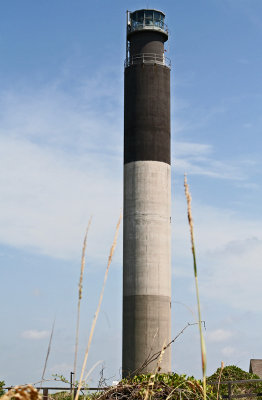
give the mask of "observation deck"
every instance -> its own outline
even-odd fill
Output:
[[[171,68],[171,61],[168,57],[159,55],[155,53],[141,53],[128,57],[125,61],[124,66],[127,67],[137,64],[153,64],[164,65],[168,67],[169,68]]]
[[[127,38],[129,39],[130,35],[138,31],[144,30],[145,31],[157,31],[163,33],[166,37],[166,41],[168,37],[168,30],[167,26],[164,21],[165,21],[165,15],[162,11],[151,9],[140,9],[142,10],[137,10],[133,12],[128,13],[127,30]]]

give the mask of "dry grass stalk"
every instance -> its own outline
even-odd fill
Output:
[[[87,360],[92,339],[95,327],[100,310],[104,292],[105,287],[108,275],[109,269],[115,249],[117,243],[117,239],[121,221],[122,217],[122,213],[121,212],[116,228],[116,230],[112,246],[111,247],[109,256],[107,266],[105,273],[104,280],[99,300],[97,309],[95,314],[93,320],[90,333],[83,363],[80,377],[76,395],[75,400],[78,400],[79,396],[79,393],[82,385],[83,377],[86,366]]]
[[[206,400],[206,356],[205,343],[202,330],[201,314],[198,283],[197,270],[196,256],[195,251],[194,237],[193,226],[193,222],[191,206],[191,196],[189,191],[189,187],[187,183],[186,173],[184,179],[185,194],[187,202],[188,220],[190,229],[191,243],[192,252],[193,258],[194,271],[196,291],[197,302],[198,312],[198,321],[200,336],[201,350],[202,364],[203,384],[204,396],[204,400]]]
[[[55,318],[54,320],[50,336],[49,343],[46,356],[45,362],[42,375],[41,380],[40,387],[42,387],[42,384],[43,382],[46,369],[49,356],[51,348],[51,346],[53,335],[55,323]]]
[[[85,265],[85,257],[86,249],[87,235],[91,224],[92,218],[93,217],[90,217],[88,225],[86,231],[83,243],[82,253],[81,264],[80,276],[79,283],[78,299],[77,316],[76,332],[75,349],[74,366],[73,373],[74,371],[73,380],[73,384],[75,384],[75,378],[77,362],[78,347],[79,335],[80,314],[80,307],[82,296],[83,281],[83,277]]]
[[[87,373],[84,379],[84,382],[86,382],[88,377],[89,377],[94,370],[97,366],[103,363],[103,360],[100,360],[96,362],[90,369]]]
[[[220,385],[222,374],[224,367],[224,363],[222,360],[221,365],[221,367],[219,375],[218,385],[217,396],[217,400],[219,399],[219,393]]]
[[[165,343],[164,343],[162,347],[161,352],[157,361],[157,365],[155,371],[150,377],[145,395],[145,396],[144,400],[148,400],[150,393],[153,394],[153,390],[155,382],[156,374],[160,372],[161,368],[161,364],[163,356],[167,347]]]
[[[11,389],[1,397],[1,400],[8,400],[12,399],[25,400],[41,400],[42,398],[37,389],[31,385],[24,385],[22,386],[15,386],[15,387]]]
[[[161,354],[162,350],[160,350],[147,358],[143,364],[133,372],[133,374],[138,375],[144,372],[142,371],[151,363],[159,358]],[[189,326],[198,325],[198,322],[194,323],[187,323],[187,324],[168,344],[164,347],[164,351],[165,350],[173,344],[179,337],[179,336],[183,334],[184,332]],[[205,321],[201,321],[204,325],[205,325]]]

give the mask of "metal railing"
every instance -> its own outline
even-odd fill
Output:
[[[163,22],[158,20],[149,20],[145,19],[145,20],[140,22],[134,21],[132,20],[130,26],[129,24],[127,29],[129,34],[130,33],[135,31],[144,30],[152,30],[161,31],[168,35],[168,29],[167,25]]]
[[[132,65],[141,64],[157,64],[166,66],[170,68],[171,66],[171,60],[164,55],[161,55],[153,53],[141,53],[143,54],[139,54],[132,56],[128,57],[125,61],[125,67],[128,67]]]
[[[250,392],[239,394],[234,394],[234,385],[242,385],[246,384],[257,383],[262,384],[262,379],[251,379],[247,380],[223,381],[220,382],[220,391],[222,386],[227,385],[227,394],[220,396],[224,399],[232,400],[233,399],[240,399],[256,397],[262,397],[262,392],[255,393]],[[49,391],[70,391],[71,394],[72,392],[75,399],[77,388],[71,387],[36,387],[37,390],[42,391],[43,395],[43,400],[48,400]],[[105,391],[111,387],[83,387],[80,389],[82,393],[87,391]],[[219,382],[208,382],[208,385],[217,386]],[[14,388],[12,387],[4,387],[1,389],[8,390]],[[180,392],[184,391],[180,387],[174,390]]]
[[[227,385],[227,395],[222,395],[222,398],[225,399],[231,400],[232,399],[238,399],[252,397],[260,397],[262,396],[262,392],[260,393],[255,393],[249,392],[241,394],[234,394],[233,391],[234,388],[231,386],[236,385],[241,385],[253,383],[257,383],[262,384],[262,379],[247,379],[249,380],[245,380],[225,381],[221,381],[220,384],[220,391],[222,385]],[[218,385],[218,382],[208,382],[208,384],[214,386]]]

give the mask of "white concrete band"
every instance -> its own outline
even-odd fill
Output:
[[[163,162],[153,161],[136,161],[125,164],[124,169],[124,283],[124,296],[147,295],[171,296],[171,168],[169,164]]]

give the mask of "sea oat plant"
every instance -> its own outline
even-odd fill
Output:
[[[100,310],[106,283],[108,275],[109,269],[116,246],[117,242],[117,239],[121,222],[122,218],[122,213],[121,213],[117,224],[114,238],[113,243],[111,247],[109,256],[107,266],[105,273],[104,280],[102,288],[100,295],[98,304],[96,312],[94,316],[88,341],[87,347],[85,352],[84,361],[82,367],[81,373],[78,386],[76,395],[75,400],[78,400],[79,396],[79,392],[80,392],[83,381],[83,377],[86,366],[88,356],[90,347],[92,340],[97,320]]]
[[[224,367],[224,363],[222,360],[221,365],[221,367],[219,375],[218,385],[217,394],[217,400],[219,400],[219,393],[220,385],[222,374]]]
[[[55,324],[55,318],[54,320],[50,336],[49,341],[47,352],[44,365],[43,371],[40,383],[40,387],[42,387],[42,383],[43,383],[46,370],[47,366],[48,359],[50,354],[51,347],[53,336]]]
[[[83,282],[83,277],[85,265],[85,255],[86,251],[87,235],[91,224],[92,218],[91,216],[86,230],[86,231],[83,243],[82,251],[81,266],[80,273],[78,297],[77,315],[76,332],[75,347],[75,351],[73,375],[73,384],[75,384],[75,378],[77,361],[78,347],[79,334],[80,316],[80,308],[82,296]]]
[[[198,314],[198,323],[200,336],[201,352],[202,364],[203,386],[203,390],[204,400],[206,400],[206,354],[205,343],[202,329],[201,314],[200,302],[199,293],[198,282],[197,269],[196,256],[194,240],[193,222],[191,206],[191,201],[192,199],[189,190],[189,186],[188,186],[186,174],[185,175],[184,180],[185,194],[187,202],[187,210],[189,226],[190,228],[191,246],[193,258],[193,262],[195,282],[197,302]]]

